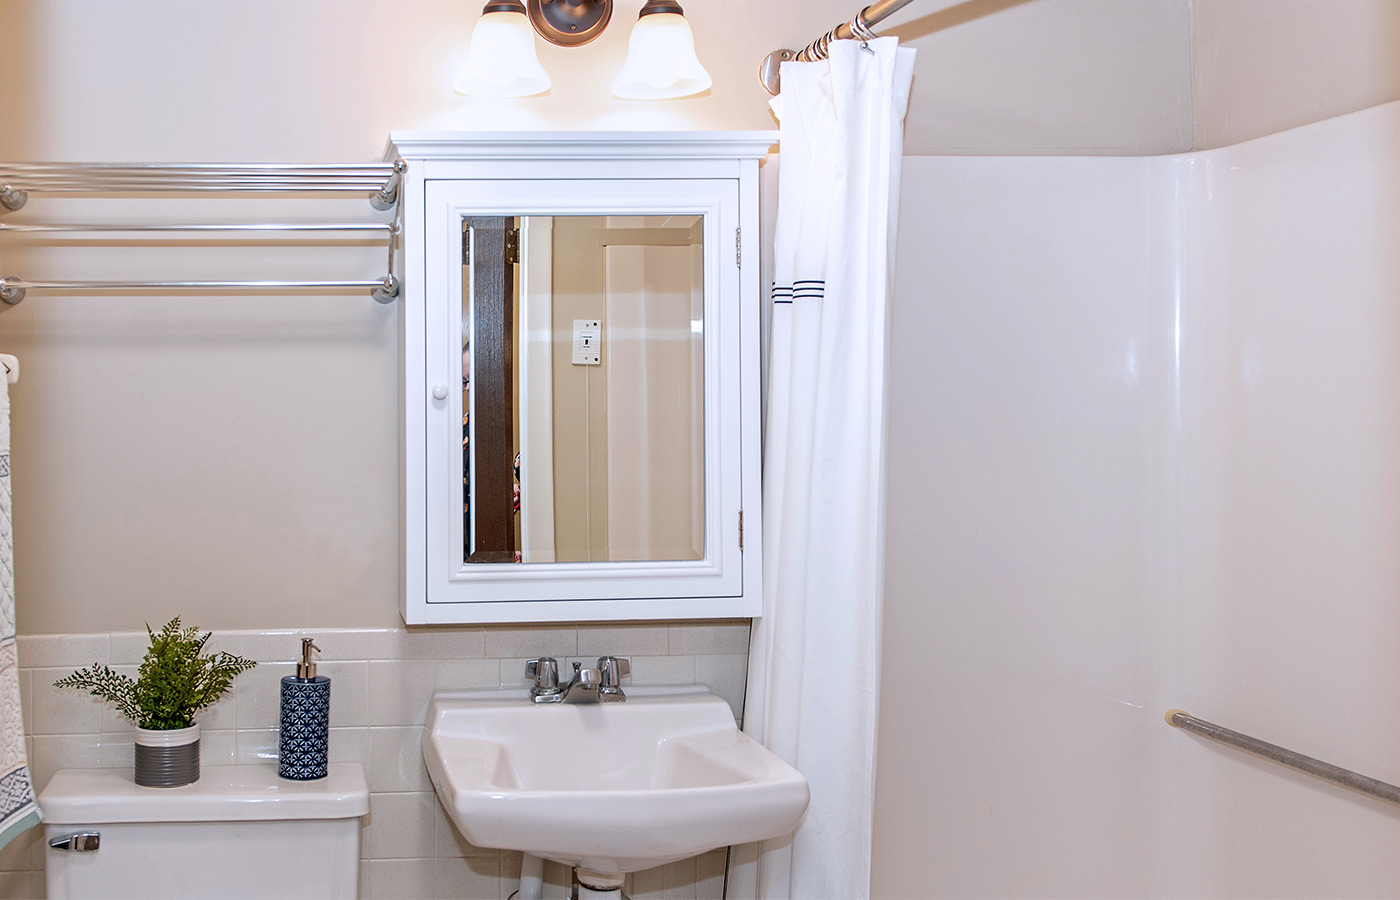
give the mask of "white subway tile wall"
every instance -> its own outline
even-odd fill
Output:
[[[582,626],[284,630],[217,632],[209,646],[256,659],[261,665],[239,677],[231,694],[200,716],[202,765],[277,762],[279,678],[292,672],[302,636],[315,638],[322,649],[319,673],[333,677],[330,760],[362,763],[371,790],[371,810],[362,832],[360,896],[369,900],[425,898],[504,900],[519,886],[520,853],[473,847],[456,832],[433,793],[421,757],[422,728],[430,695],[437,689],[524,685],[524,660],[539,655],[553,656],[565,663],[611,654],[631,657],[634,684],[706,684],[742,717],[749,628],[748,619],[673,624],[639,623]],[[78,668],[101,662],[133,675],[147,645],[146,633],[20,636],[21,693],[30,766],[38,791],[61,768],[96,767],[132,767],[132,726],[99,700],[52,687],[54,681]],[[727,850],[721,850],[629,876],[625,894],[638,900],[720,900],[724,893]],[[0,899],[44,897],[42,828],[34,828],[0,851]],[[571,875],[567,867],[546,864],[544,895],[552,900],[569,897]]]

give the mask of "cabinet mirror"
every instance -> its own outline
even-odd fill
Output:
[[[452,474],[427,479],[428,565],[445,576],[427,602],[486,603],[567,600],[594,591],[610,600],[742,596],[744,591],[742,418],[736,185],[732,181],[667,179],[656,181],[449,181],[426,184],[427,217],[442,224],[427,256],[441,286],[427,296],[427,369],[433,374],[427,414],[427,471]]]
[[[402,133],[393,135],[394,149],[408,163],[403,183],[402,424],[402,616],[409,625],[527,622],[628,621],[749,617],[761,612],[760,322],[758,165],[775,140],[772,132]]]
[[[654,215],[471,215],[462,217],[462,560],[468,564],[702,560],[705,555],[705,415],[704,217],[693,213]]]

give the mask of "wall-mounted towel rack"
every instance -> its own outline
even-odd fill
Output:
[[[0,354],[0,367],[3,367],[7,384],[16,384],[19,378],[19,362],[17,357],[9,354]]]
[[[65,232],[76,233],[131,232],[238,232],[263,231],[351,232],[361,231],[391,233],[395,226],[391,223],[334,223],[266,224],[238,223],[220,224],[14,224],[0,223],[0,233],[10,232],[15,233]]]
[[[368,289],[374,299],[385,304],[399,297],[399,283],[393,273],[400,221],[399,186],[407,167],[403,159],[385,163],[308,165],[271,164],[0,163],[0,206],[12,211],[25,207],[31,192],[129,195],[196,192],[225,193],[254,192],[296,194],[308,192],[370,193],[369,201],[376,210],[393,210],[392,222],[318,223],[247,223],[203,224],[153,223],[92,224],[0,223],[0,234],[89,233],[309,233],[314,234],[375,232],[387,236],[388,272],[382,279],[294,281],[270,280],[198,281],[33,280],[0,276],[0,301],[15,305],[31,290],[109,290],[116,289],[195,290],[244,289],[259,290]]]
[[[4,278],[0,283],[0,300],[13,305],[21,301],[29,289],[82,291],[97,290],[147,289],[162,290],[222,290],[233,289],[266,290],[369,289],[374,299],[387,303],[398,297],[399,285],[397,279],[392,275],[379,280],[313,281],[309,280],[219,281],[31,281],[14,278]]]
[[[135,193],[209,191],[310,192],[314,191],[375,192],[371,200],[377,209],[386,210],[396,203],[399,184],[407,165],[401,160],[385,163],[305,165],[290,164],[0,163],[0,204],[14,211],[25,204],[29,192]]]

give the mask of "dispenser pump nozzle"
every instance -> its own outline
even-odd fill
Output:
[[[297,667],[297,678],[302,679],[312,679],[316,677],[316,665],[312,658],[312,651],[321,649],[314,644],[313,639],[303,637],[301,659]]]

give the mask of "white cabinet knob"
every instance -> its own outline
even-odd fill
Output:
[[[448,388],[443,384],[435,384],[432,389],[432,396],[438,400],[445,400],[448,394]]]

